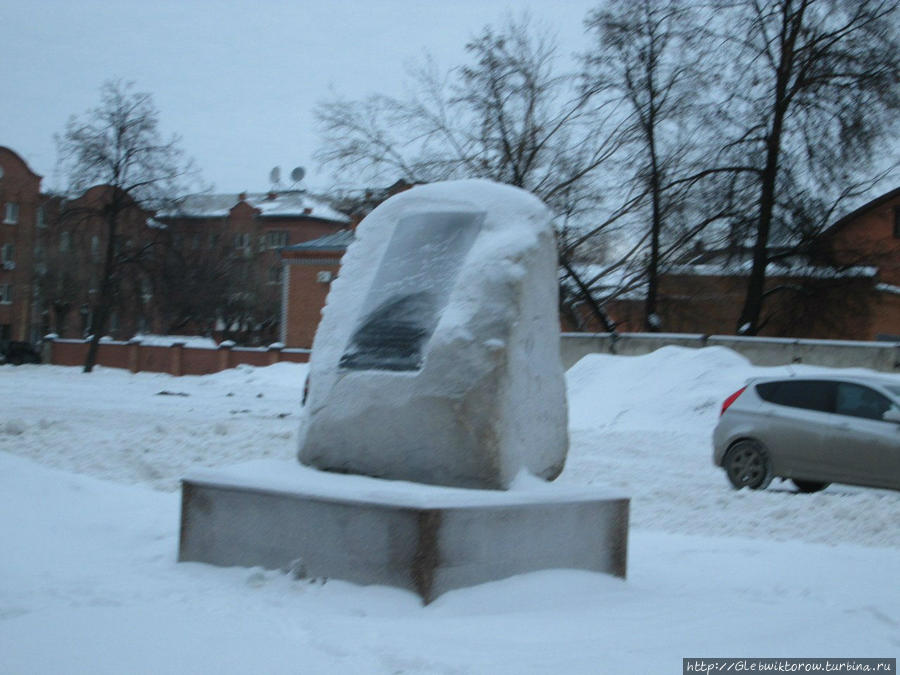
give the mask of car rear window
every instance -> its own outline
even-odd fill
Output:
[[[835,383],[821,380],[784,380],[786,381],[767,382],[756,385],[757,392],[763,400],[780,405],[824,412],[834,412]]]

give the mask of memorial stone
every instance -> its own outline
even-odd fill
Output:
[[[333,284],[312,349],[309,396],[301,426],[299,461],[322,470],[457,487],[506,489],[521,471],[552,481],[562,469],[567,451],[567,418],[563,369],[559,354],[556,247],[548,210],[537,198],[521,190],[479,179],[422,185],[389,199],[365,218],[343,260],[341,274]]]

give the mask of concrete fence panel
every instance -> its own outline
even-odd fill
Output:
[[[680,346],[694,348],[709,346],[726,347],[744,356],[752,363],[759,366],[773,366],[800,363],[830,367],[857,367],[892,373],[900,373],[900,342],[865,342],[734,336],[682,334],[652,334],[624,333],[614,337],[607,333],[590,334],[574,333],[562,333],[561,354],[564,366],[568,368],[589,353],[602,353],[624,355],[643,355],[664,346]]]
[[[752,338],[740,336],[709,336],[706,342],[707,346],[721,346],[729,348],[743,355],[755,365],[760,366],[774,366],[794,363],[796,339],[786,338]]]

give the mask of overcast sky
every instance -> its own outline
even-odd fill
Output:
[[[69,115],[82,113],[99,102],[99,86],[111,77],[134,81],[140,91],[150,92],[161,114],[162,131],[181,135],[182,145],[217,191],[266,190],[272,166],[280,166],[285,179],[298,164],[307,168],[307,186],[323,189],[331,184],[331,172],[319,169],[312,156],[319,145],[312,114],[313,105],[333,93],[355,98],[378,91],[400,94],[405,77],[404,68],[430,50],[443,68],[462,63],[464,44],[487,24],[499,25],[509,13],[528,9],[534,21],[557,33],[564,56],[584,49],[582,18],[600,0],[257,0],[0,0],[0,144],[14,149],[44,179],[43,188],[59,187],[53,134],[62,132]]]

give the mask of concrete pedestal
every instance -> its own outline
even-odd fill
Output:
[[[301,569],[309,577],[330,577],[358,583],[388,585],[412,590],[427,603],[444,592],[532,571],[557,568],[582,569],[625,577],[629,499],[590,490],[538,485],[535,489],[503,491],[447,488],[320,472],[293,463],[262,461],[224,470],[197,471],[183,479],[183,487],[179,560],[203,562],[223,566],[259,566],[271,569]]]

